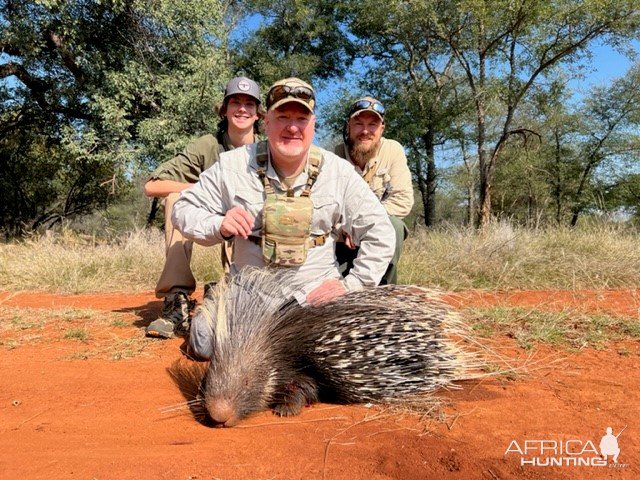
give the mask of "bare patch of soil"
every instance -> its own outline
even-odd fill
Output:
[[[516,366],[528,365],[528,372],[512,380],[502,377],[464,385],[461,390],[444,393],[450,404],[443,409],[444,421],[421,418],[415,414],[362,406],[315,405],[293,419],[278,419],[266,411],[231,429],[211,429],[197,422],[188,412],[162,413],[163,408],[185,401],[168,371],[181,356],[181,338],[167,341],[143,339],[144,327],[158,315],[161,305],[151,294],[133,295],[112,294],[67,296],[40,293],[0,294],[2,309],[35,309],[47,319],[41,327],[0,328],[0,479],[74,478],[83,479],[376,479],[631,479],[640,478],[640,346],[637,341],[611,344],[604,350],[586,349],[578,352],[541,347],[533,352],[518,349],[507,339],[495,339]],[[638,291],[542,292],[469,293],[452,295],[448,300],[456,306],[521,305],[543,308],[594,311],[639,317]],[[627,425],[618,439],[620,453],[617,466],[594,466],[595,450],[609,425],[616,434]],[[89,309],[122,316],[117,325],[101,322],[95,315],[88,321],[57,319],[57,312],[64,308]],[[87,339],[64,334],[75,326],[87,328]],[[535,466],[535,456],[543,463],[555,458],[563,466]],[[133,357],[117,354],[128,347],[135,350]],[[11,318],[0,318],[0,326],[10,325]],[[560,445],[569,446],[569,452],[560,451]],[[522,456],[516,449],[529,450]]]

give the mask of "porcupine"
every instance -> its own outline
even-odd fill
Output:
[[[383,286],[350,293],[320,306],[300,306],[294,301],[287,303],[287,293],[293,289],[292,276],[272,269],[246,269],[227,282],[220,282],[211,296],[206,297],[195,314],[210,323],[212,331],[212,357],[200,387],[198,398],[215,424],[219,426],[232,426],[253,413],[271,408],[277,414],[283,416],[297,415],[304,406],[320,400],[337,403],[357,403],[368,402],[393,403],[451,385],[453,381],[465,378],[474,361],[459,350],[451,336],[456,334],[460,325],[447,308],[435,298],[434,292],[413,286]]]

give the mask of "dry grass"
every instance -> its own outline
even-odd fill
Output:
[[[52,310],[45,308],[36,308],[8,307],[0,306],[0,332],[5,331],[15,331],[43,329],[48,324],[56,324],[62,329],[74,324],[89,325],[98,325],[103,326],[116,323],[125,323],[124,314],[88,309],[71,308],[69,307]]]
[[[414,233],[407,243],[400,267],[401,282],[441,287],[447,290],[463,290],[477,288],[493,290],[504,289],[569,289],[633,288],[640,285],[640,242],[636,231],[615,225],[598,225],[583,229],[563,229],[531,230],[516,228],[504,223],[492,224],[484,233],[469,229],[454,228],[431,232],[424,230]]]
[[[436,286],[449,290],[463,290],[472,288],[495,289],[596,289],[619,287],[636,287],[640,285],[640,245],[637,232],[614,225],[598,225],[576,230],[554,229],[535,231],[512,227],[504,223],[496,223],[483,232],[458,227],[433,231],[419,230],[412,233],[406,244],[400,267],[400,282],[428,286]],[[13,291],[24,290],[44,290],[62,293],[121,291],[139,292],[152,290],[161,272],[164,260],[164,246],[161,231],[135,231],[110,244],[103,244],[65,232],[59,235],[42,237],[23,242],[0,245],[0,289]],[[194,273],[199,283],[217,280],[220,276],[219,247],[205,248],[195,245],[192,263]]]
[[[14,291],[46,291],[62,293],[115,292],[119,291],[138,292],[152,290],[162,270],[164,259],[164,244],[162,232],[155,230],[133,232],[110,244],[98,243],[64,232],[60,235],[40,237],[23,242],[0,245],[0,289]],[[204,282],[215,280],[220,276],[219,247],[203,248],[195,245],[192,266],[197,279]]]
[[[640,325],[636,318],[586,313],[569,309],[557,312],[517,307],[493,307],[489,308],[469,308],[462,314],[468,324],[482,337],[491,337],[498,333],[512,338],[523,348],[528,349],[539,343],[571,348],[602,348],[610,341],[626,339],[640,340]]]
[[[131,315],[126,314],[87,309],[66,308],[58,309],[7,307],[0,306],[0,345],[10,350],[23,346],[64,341],[72,342],[73,353],[68,355],[68,359],[85,359],[98,356],[118,360],[124,359],[140,355],[153,341],[140,334],[130,337]],[[114,327],[123,331],[114,331]]]

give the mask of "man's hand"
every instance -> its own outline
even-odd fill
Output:
[[[347,233],[345,231],[344,236],[344,242],[347,248],[354,250],[356,247],[351,236]]]
[[[342,281],[337,279],[326,280],[308,294],[306,298],[307,302],[312,305],[318,305],[334,299],[347,293],[344,285]]]
[[[228,238],[235,236],[239,236],[245,239],[250,235],[254,225],[254,218],[247,211],[240,207],[234,207],[226,212],[220,228],[220,232],[223,237]]]

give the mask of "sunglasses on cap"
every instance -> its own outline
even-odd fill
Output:
[[[309,88],[302,86],[279,85],[272,88],[268,93],[266,105],[268,109],[277,102],[285,98],[290,97],[296,98],[308,103],[312,100],[315,100],[314,92]]]
[[[354,113],[363,110],[372,110],[384,117],[385,111],[384,106],[380,103],[376,101],[364,100],[359,100],[352,105],[348,114],[349,119]]]

